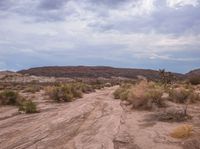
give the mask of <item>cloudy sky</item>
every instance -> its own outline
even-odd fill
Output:
[[[0,70],[18,70],[31,67],[55,65],[103,65],[119,67],[144,68],[155,69],[164,68],[170,71],[180,72],[184,73],[192,69],[200,67],[200,0],[0,0]]]

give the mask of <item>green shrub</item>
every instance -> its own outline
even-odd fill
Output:
[[[118,90],[115,90],[113,94],[115,99],[120,99],[120,94],[121,96],[122,92],[124,92],[124,89],[120,88],[116,89]]]
[[[123,90],[125,91],[121,92],[120,96],[119,94],[121,100],[127,100],[128,99],[129,91],[130,90]]]
[[[72,91],[71,93],[71,88],[68,86],[61,86],[59,87],[54,87],[50,90],[49,94],[52,99],[58,102],[63,101],[68,102],[72,101],[74,97],[73,96]]]
[[[24,101],[19,105],[19,109],[17,110],[25,112],[26,113],[34,113],[38,112],[37,109],[37,107],[35,103],[30,100],[25,100],[27,101]]]
[[[5,90],[1,92],[0,95],[0,106],[1,104],[4,105],[18,105],[20,101],[20,97],[18,93],[10,90]]]
[[[70,84],[58,85],[58,86],[46,88],[46,91],[47,93],[50,97],[51,98],[56,101],[59,102],[61,101],[70,102],[78,98],[81,98],[83,93],[88,93],[94,91],[94,90],[91,85],[86,84],[82,83],[72,83]]]
[[[128,84],[123,84],[116,90],[115,90],[113,94],[115,99],[118,99],[127,100],[129,92],[129,90],[132,86],[133,85],[126,83]]]

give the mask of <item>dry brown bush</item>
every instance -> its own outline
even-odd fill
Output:
[[[196,90],[189,88],[191,89],[186,89],[182,87],[183,88],[177,88],[168,90],[169,96],[169,100],[176,103],[195,103],[196,101],[200,101],[200,96],[199,94],[194,91]]]
[[[163,91],[163,90],[160,86],[153,82],[149,82],[145,80],[141,81],[137,84],[135,85],[129,84],[131,85],[123,85],[117,89],[114,93],[114,97],[117,99],[126,100],[132,104],[133,108],[139,109],[150,110],[157,107],[164,107],[165,105],[164,99],[162,99]]]
[[[171,137],[181,139],[182,138],[186,138],[190,136],[191,134],[192,129],[193,131],[193,127],[190,125],[187,124],[179,126],[173,130],[170,134]]]

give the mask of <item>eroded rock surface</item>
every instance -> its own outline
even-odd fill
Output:
[[[3,149],[177,149],[181,148],[180,142],[172,139],[166,134],[177,124],[168,124],[160,122],[159,123],[149,122],[144,122],[144,118],[148,112],[135,111],[133,110],[127,110],[122,103],[118,100],[113,99],[112,93],[117,87],[111,87],[86,95],[82,98],[70,103],[51,103],[42,99],[42,95],[38,94],[38,102],[37,103],[40,109],[40,113],[32,114],[16,114],[17,110],[13,107],[0,108],[0,148]]]

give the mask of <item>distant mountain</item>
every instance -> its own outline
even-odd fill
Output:
[[[68,77],[72,78],[79,77],[87,77],[92,78],[103,77],[107,78],[114,77],[120,77],[133,78],[137,78],[137,76],[142,76],[146,77],[150,79],[154,79],[159,78],[159,72],[155,70],[145,69],[141,69],[121,68],[117,68],[101,66],[50,66],[46,67],[42,67],[32,68],[26,70],[22,70],[17,73],[26,74],[28,74],[38,76],[47,76],[52,77],[50,76],[59,77]],[[183,74],[173,73],[176,77],[180,78],[184,76]]]

